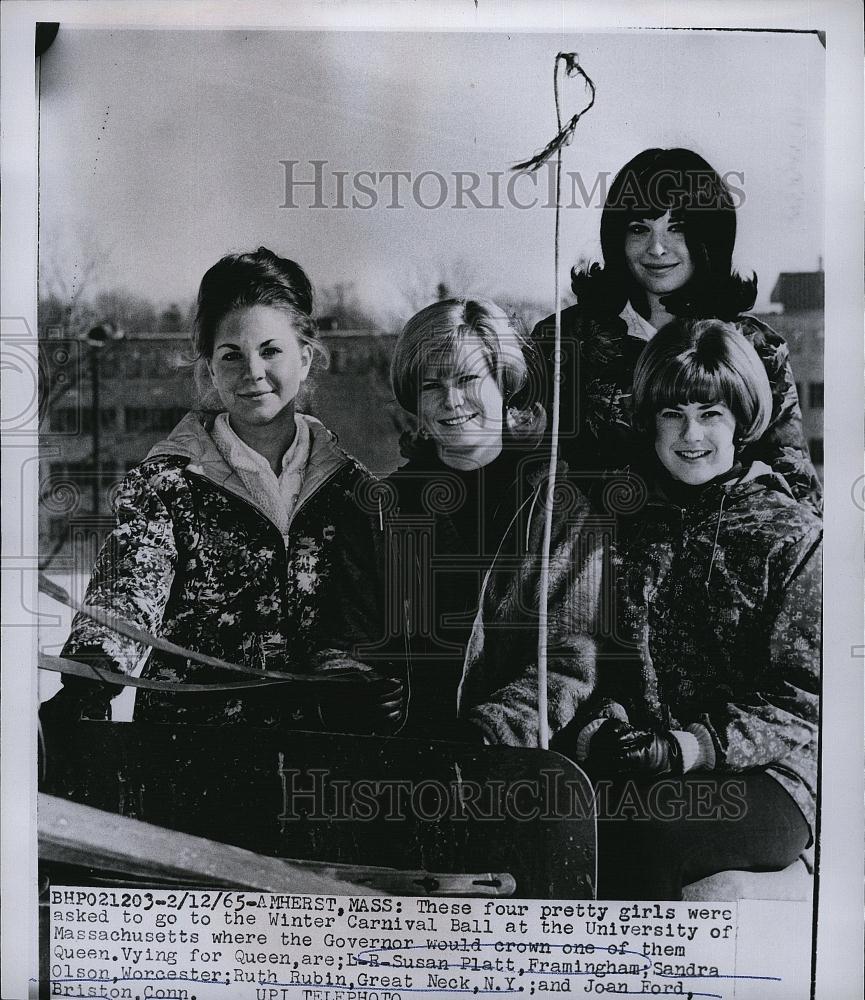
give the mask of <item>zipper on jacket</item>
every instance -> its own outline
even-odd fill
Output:
[[[347,465],[343,461],[318,483],[314,489],[302,502],[296,505],[287,534],[284,537],[278,526],[256,505],[234,490],[220,485],[202,474],[185,470],[186,474],[203,482],[223,495],[237,500],[259,516],[264,523],[279,539],[280,544],[274,548],[282,553],[282,564],[279,579],[283,621],[287,621],[289,605],[287,572],[289,557],[289,539],[296,514],[327,484]],[[283,652],[288,655],[288,640],[286,636]]]

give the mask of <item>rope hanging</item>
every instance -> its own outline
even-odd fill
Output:
[[[366,680],[366,676],[350,668],[333,670],[324,675],[291,673],[269,669],[264,671],[260,668],[232,663],[176,644],[153,634],[100,609],[77,602],[59,585],[40,572],[38,579],[38,589],[58,602],[125,637],[149,647],[203,665],[256,678],[253,682],[216,683],[205,685],[177,684],[176,690],[230,690],[276,683],[296,682],[315,685],[360,680]],[[96,668],[89,664],[84,667],[82,672],[69,666],[69,662],[61,658],[40,656],[39,668],[91,677],[95,672],[98,677],[112,683],[119,683],[119,676]],[[169,682],[159,682],[139,681],[130,678],[125,682],[130,686],[144,687],[160,690],[174,690],[175,686],[165,687]]]
[[[528,160],[514,166],[514,170],[535,171],[555,153],[556,159],[554,261],[555,333],[554,335],[552,419],[543,540],[542,544],[539,589],[537,669],[538,677],[538,745],[540,749],[549,749],[549,739],[547,664],[547,641],[550,551],[560,416],[561,342],[561,309],[559,276],[560,258],[561,174],[563,147],[571,143],[578,121],[593,106],[595,99],[595,85],[580,65],[576,53],[558,53],[554,65],[554,92],[558,133],[543,149]],[[560,91],[560,68],[562,64],[568,77],[581,76],[589,90],[589,101],[580,111],[573,115],[563,128],[562,121]]]

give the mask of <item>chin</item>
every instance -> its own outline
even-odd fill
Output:
[[[673,478],[687,485],[697,486],[702,485],[708,482],[718,474],[714,469],[700,468],[693,468],[687,467],[683,469],[677,466],[675,470],[670,470]]]

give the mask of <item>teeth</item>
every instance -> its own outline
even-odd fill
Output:
[[[462,416],[439,421],[444,425],[450,427],[458,426],[467,422],[473,418],[475,414]]]
[[[694,459],[706,456],[711,453],[707,451],[681,451],[677,453],[683,458],[690,459]]]

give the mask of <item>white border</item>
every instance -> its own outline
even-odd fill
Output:
[[[862,665],[862,508],[865,504],[862,420],[862,222],[861,175],[863,142],[862,17],[859,0],[832,0],[820,3],[729,0],[722,2],[556,2],[447,0],[443,2],[256,2],[28,2],[8,0],[0,6],[0,88],[2,135],[0,166],[4,188],[0,286],[4,338],[12,328],[5,317],[25,317],[35,332],[36,140],[33,29],[36,20],[90,25],[200,27],[237,26],[305,29],[495,31],[583,31],[637,27],[700,27],[818,29],[827,31],[826,346],[826,595],[824,627],[823,817],[816,996],[830,1000],[862,997]],[[27,996],[27,980],[37,967],[35,901],[35,759],[33,635],[25,656],[21,629],[3,629],[2,778],[2,996],[11,1000]],[[25,607],[35,607],[35,575],[17,570],[13,554],[35,550],[36,511],[12,488],[28,450],[23,439],[3,450],[3,622],[21,622]],[[16,412],[21,399],[7,390],[2,401],[5,414]]]

